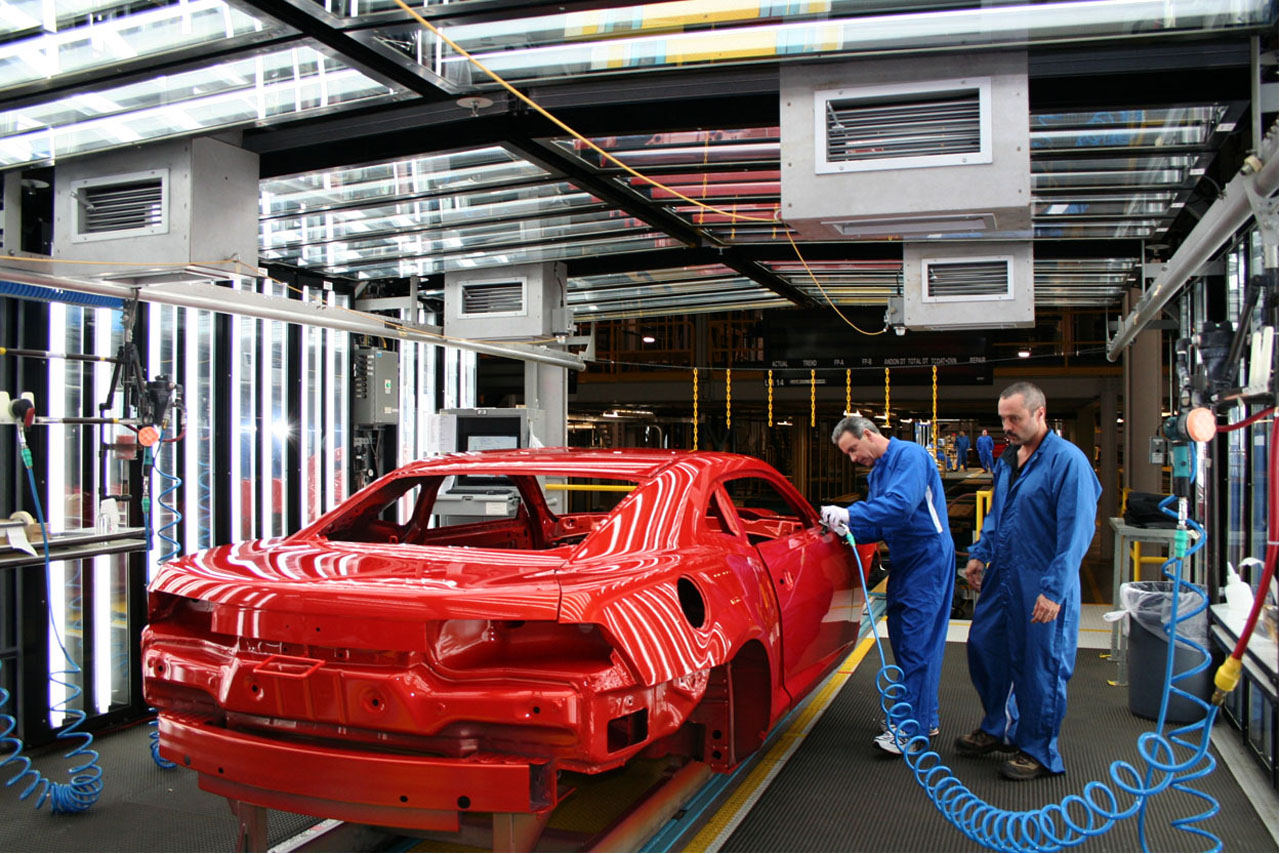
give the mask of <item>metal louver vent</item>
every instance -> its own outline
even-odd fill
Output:
[[[150,230],[163,227],[165,222],[164,181],[161,176],[148,179],[83,187],[77,192],[81,211],[79,233],[103,235],[125,231],[134,232],[143,229]]]
[[[991,77],[824,90],[814,92],[815,166],[817,173],[881,170],[950,165],[972,165],[992,162]]]
[[[525,312],[525,283],[520,281],[513,282],[471,283],[461,285],[462,303],[461,315],[466,316],[480,315],[521,314]]]
[[[890,101],[831,100],[827,102],[827,158],[830,163],[908,157],[972,153],[978,153],[981,149],[979,92],[974,89],[945,95],[922,95]]]
[[[998,258],[960,261],[942,261],[930,260],[924,262],[924,301],[932,301],[1012,298],[1010,267],[1010,259]]]

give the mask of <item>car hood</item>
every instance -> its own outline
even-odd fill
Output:
[[[555,572],[564,562],[564,554],[465,548],[278,539],[223,545],[164,565],[150,586],[150,590],[246,608],[359,618],[408,619],[491,619],[556,620],[561,596]]]

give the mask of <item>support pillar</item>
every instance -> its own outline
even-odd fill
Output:
[[[1107,520],[1118,515],[1120,503],[1119,498],[1120,483],[1117,474],[1119,465],[1118,454],[1119,449],[1117,420],[1118,415],[1117,382],[1113,379],[1106,379],[1102,383],[1099,405],[1100,455],[1098,472],[1102,487],[1100,505],[1102,546],[1101,552],[1104,556],[1113,555],[1115,532]],[[1105,586],[1102,579],[1097,579],[1104,590],[1111,589],[1113,579],[1107,578]]]
[[[1149,447],[1151,437],[1158,435],[1161,424],[1163,378],[1162,363],[1162,336],[1159,329],[1149,329],[1139,333],[1124,353],[1125,417],[1125,486],[1133,491],[1160,492],[1164,489],[1161,467],[1150,462]],[[1131,292],[1129,302],[1134,304],[1141,295],[1137,290]]]

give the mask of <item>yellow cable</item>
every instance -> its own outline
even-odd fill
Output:
[[[887,327],[877,332],[868,332],[858,327],[843,314],[831,299],[801,253],[791,234],[788,229],[786,236],[802,265],[829,305],[844,322],[860,334],[871,336],[880,335],[887,331]]]
[[[402,0],[395,0],[396,4],[420,24],[495,82],[550,122],[586,145],[601,156],[627,173],[658,189],[663,190],[690,204],[731,218],[759,222],[775,222],[777,217],[763,218],[732,213],[696,200],[632,168],[548,111],[469,53],[419,14]]]
[[[767,386],[768,412],[768,426],[773,427],[773,369],[768,369]]]
[[[938,434],[937,409],[937,367],[935,364],[932,368],[932,429],[935,457],[940,449]]]
[[[890,368],[884,367],[885,387],[885,408],[884,417],[887,427],[890,423]]]
[[[693,371],[693,451],[699,450],[698,417],[698,368],[694,366]]]
[[[810,380],[811,428],[816,427],[816,370],[811,368],[810,375]]]
[[[726,370],[726,390],[725,413],[725,424],[727,430],[731,428],[731,385],[732,381],[731,376],[733,368],[729,367]]]

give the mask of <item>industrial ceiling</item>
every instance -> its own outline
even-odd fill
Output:
[[[574,314],[584,321],[829,303],[877,313],[902,281],[902,243],[891,235],[865,241],[805,241],[774,216],[780,205],[779,66],[836,59],[1008,49],[1029,50],[1032,212],[1037,308],[1118,312],[1125,289],[1140,283],[1143,262],[1175,248],[1248,150],[1251,82],[1275,45],[1274,0],[1055,0],[1025,4],[936,0],[689,0],[663,3],[418,0],[412,15],[396,0],[10,0],[0,15],[0,169],[35,169],[63,159],[174,137],[232,133],[261,158],[260,261],[358,281],[424,277],[427,293],[450,271],[544,260],[566,261]],[[596,145],[664,185],[658,188],[624,171],[504,90],[438,37],[432,26]],[[686,203],[687,198],[714,205],[729,216]]]

